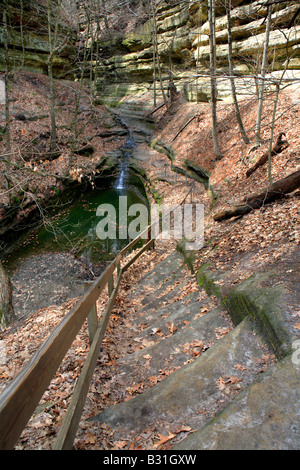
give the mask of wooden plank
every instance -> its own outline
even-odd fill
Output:
[[[88,325],[89,337],[90,344],[92,343],[94,336],[98,326],[97,309],[96,304],[94,304],[87,318]]]
[[[83,323],[105,286],[121,258],[120,253],[102,275],[94,283],[90,289],[54,330],[33,356],[20,373],[7,387],[0,396],[0,449],[12,449],[39,402],[44,392],[47,388]]]
[[[149,249],[154,242],[154,241],[152,238],[148,243],[143,246],[133,257],[127,264],[122,267],[122,271],[125,272],[145,251]]]
[[[97,308],[96,304],[94,304],[87,318],[89,335],[89,340],[90,344],[92,343],[95,333],[98,327]],[[86,293],[90,288],[91,284],[90,282],[89,282],[85,282],[84,287]]]
[[[82,413],[90,384],[101,345],[115,300],[118,290],[122,274],[122,270],[118,277],[117,282],[108,303],[93,340],[90,350],[75,388],[65,417],[53,448],[55,450],[68,450],[72,449],[73,444],[78,426]]]
[[[140,235],[130,242],[126,247],[122,249],[120,253],[122,256],[122,257],[136,244],[141,240],[142,234]],[[143,234],[145,232],[144,230]]]
[[[112,293],[114,288],[114,282],[113,275],[111,275],[108,281],[108,294],[110,297]]]

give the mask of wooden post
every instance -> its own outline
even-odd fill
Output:
[[[110,297],[114,289],[114,271],[113,271],[108,279],[108,293],[109,297]],[[116,266],[118,270],[118,274],[119,274],[119,270],[118,265],[120,265],[120,260],[116,265]],[[107,264],[107,268],[111,263],[110,261],[105,264]]]
[[[114,284],[113,273],[108,280],[108,293],[109,297],[110,297],[113,291],[114,287]]]
[[[90,344],[91,344],[94,338],[96,330],[97,330],[98,326],[97,309],[96,304],[94,304],[87,317],[89,336],[89,340]],[[85,292],[87,292],[93,282],[87,282],[89,281],[85,282],[84,287]]]

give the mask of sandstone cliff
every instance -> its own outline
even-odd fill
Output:
[[[171,66],[173,78],[178,89],[184,89],[188,100],[208,101],[210,96],[209,79],[204,77],[209,73],[209,31],[207,1],[180,2],[176,5],[169,0],[164,2],[158,7],[156,15],[158,50],[163,72],[163,80],[168,83]],[[153,24],[151,16],[144,24],[119,38],[111,56],[94,63],[97,68],[97,83],[98,93],[104,102],[116,104],[123,95],[150,88],[153,83]],[[250,94],[255,91],[255,81],[248,78],[260,71],[261,56],[265,38],[265,20],[267,9],[263,2],[234,0],[232,4],[231,20],[233,48],[234,71],[241,79],[237,81],[238,92],[243,96],[246,88]],[[273,73],[275,77],[281,76],[284,69],[286,78],[298,77],[300,67],[300,27],[297,22],[290,23],[299,7],[298,1],[277,3],[273,4],[272,23],[268,55],[268,73]],[[227,16],[222,2],[217,1],[216,36],[217,71],[220,76],[218,87],[220,99],[227,98],[230,93],[229,81],[224,79],[228,69]],[[101,47],[106,47],[102,42]]]
[[[49,56],[49,45],[48,24],[46,2],[38,2],[35,0],[23,0],[23,2],[16,0],[8,0],[7,14],[8,32],[8,51],[9,65],[10,69],[16,71],[20,69],[41,73],[47,73],[47,64]],[[55,55],[53,61],[53,73],[56,78],[74,78],[74,70],[76,34],[68,22],[61,17],[59,23],[59,33],[64,42]],[[4,2],[1,2],[0,7],[0,72],[4,71],[5,56],[4,53],[4,40],[5,42],[3,19]]]

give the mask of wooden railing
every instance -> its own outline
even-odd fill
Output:
[[[148,236],[152,232],[153,228],[185,201],[193,190],[192,186],[182,201],[166,215],[150,225],[124,248],[120,252],[96,281],[91,286],[82,298],[58,325],[36,352],[20,373],[7,387],[0,396],[0,450],[13,449],[24,428],[31,417],[44,393],[60,366],[65,356],[86,319],[88,323],[90,346],[89,352],[73,392],[71,400],[53,448],[57,450],[71,450],[76,433],[101,345],[115,300],[117,295],[122,275],[142,254],[154,244],[154,239]],[[109,300],[98,324],[96,302],[106,286],[108,286]],[[150,239],[125,265],[121,267],[121,259],[144,238]],[[114,273],[117,268],[117,277],[115,285],[113,285]]]
[[[121,251],[97,280],[91,286],[82,298],[53,331],[18,375],[7,387],[0,396],[0,450],[13,449],[24,428],[34,412],[41,398],[61,364],[64,358],[85,320],[88,319],[88,324],[90,343],[90,349],[75,387],[64,419],[53,448],[57,450],[64,449],[71,449],[76,433],[101,345],[115,300],[117,295],[122,275],[143,253],[152,246],[155,240],[151,239],[121,268],[121,261],[128,252],[141,241],[145,231],[121,250]],[[109,300],[98,324],[96,301],[106,286],[108,286]],[[113,286],[114,272],[117,268],[117,278]],[[152,227],[147,227],[147,232]]]

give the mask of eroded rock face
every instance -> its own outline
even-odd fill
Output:
[[[41,3],[34,0],[23,0],[23,11],[21,8],[20,2],[16,0],[9,0],[7,10],[7,20],[8,26],[7,31],[8,53],[9,66],[12,70],[20,68],[38,73],[47,73],[48,67],[49,49],[49,42],[47,12],[46,7]],[[74,61],[76,36],[70,27],[62,21],[60,21],[59,28],[65,44],[61,49],[59,53],[55,54],[53,61],[53,75],[57,78],[73,78],[72,64]],[[5,59],[4,44],[4,29],[2,20],[3,16],[4,2],[0,3],[0,16],[1,20],[0,31],[0,72],[4,70]]]
[[[208,78],[199,77],[196,85],[195,75],[200,72],[202,74],[209,72],[209,30],[207,2],[196,2],[191,5],[182,4],[175,6],[166,1],[158,7],[156,19],[158,47],[164,80],[168,80],[170,64],[172,60],[173,78],[178,89],[184,89],[188,100],[208,101],[210,97],[210,87]],[[109,77],[110,86],[114,80],[118,83],[136,83],[149,89],[153,81],[153,69],[152,20],[150,19],[144,24],[123,38],[119,54],[116,50],[111,58],[106,58],[98,68],[98,81],[99,93],[103,91],[103,86]],[[250,75],[260,69],[260,61],[265,39],[265,19],[267,11],[266,6],[261,2],[242,2],[237,0],[232,2],[231,22],[232,26],[233,56],[235,72],[240,76]],[[294,25],[290,27],[290,23],[300,5],[296,1],[274,4],[273,8],[269,50],[269,72],[300,70],[300,26]],[[228,66],[228,46],[227,17],[223,2],[216,2],[216,48],[218,73],[225,75]],[[220,83],[218,87],[220,90],[219,99],[226,99],[230,94],[230,87],[227,79],[227,83]],[[255,83],[253,79],[247,86],[251,95],[255,91]],[[242,98],[245,98],[245,81],[236,86],[241,89]]]

